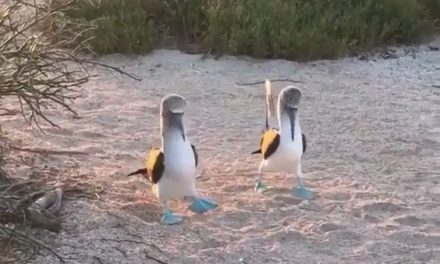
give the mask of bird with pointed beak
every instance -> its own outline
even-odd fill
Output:
[[[153,192],[163,207],[163,215],[161,222],[165,224],[177,224],[182,222],[182,217],[174,214],[169,207],[169,201],[178,199],[189,198],[192,202],[188,209],[196,213],[200,214],[216,208],[217,204],[213,201],[209,199],[199,197],[196,187],[195,180],[196,168],[198,164],[198,155],[195,146],[190,143],[185,133],[183,122],[183,117],[186,106],[186,100],[182,96],[175,94],[171,94],[164,97],[161,102],[160,115],[161,117],[160,122],[161,138],[162,144],[161,148],[152,148],[148,153],[145,167],[127,175],[143,174],[152,184],[152,188]]]
[[[255,186],[255,190],[261,192],[267,190],[270,186],[263,184],[261,180],[264,172],[286,172],[296,174],[296,183],[295,194],[302,199],[313,199],[313,193],[305,187],[302,178],[301,162],[303,153],[306,151],[306,137],[301,131],[298,112],[300,101],[302,94],[300,90],[292,86],[289,86],[281,90],[278,99],[277,110],[277,114],[279,129],[269,128],[269,124],[268,120],[273,111],[273,103],[270,85],[270,81],[266,81],[266,119],[265,130],[261,138],[260,147],[261,148],[251,153],[253,154],[262,153],[262,160],[259,167],[259,174]]]

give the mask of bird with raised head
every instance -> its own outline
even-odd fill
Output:
[[[160,120],[161,140],[162,144],[160,148],[156,147],[152,148],[147,155],[145,167],[127,175],[143,174],[152,184],[152,188],[153,192],[163,206],[163,215],[161,222],[165,224],[177,224],[182,222],[182,217],[173,213],[169,207],[169,201],[185,198],[189,198],[192,204],[187,208],[196,213],[200,214],[216,208],[217,204],[213,201],[207,198],[200,197],[197,191],[196,184],[196,168],[198,164],[198,155],[195,146],[190,143],[185,133],[183,119],[185,109],[187,104],[185,98],[176,94],[171,94],[164,97],[161,102],[160,115]]]
[[[272,94],[269,81],[266,81],[266,120],[265,129],[260,141],[260,148],[251,154],[262,154],[262,160],[259,166],[259,174],[255,184],[255,190],[261,192],[265,191],[270,187],[262,183],[262,177],[264,172],[284,172],[296,174],[296,181],[295,194],[304,199],[313,199],[313,193],[305,187],[302,178],[302,170],[301,166],[302,156],[306,149],[306,136],[302,133],[298,113],[302,93],[297,87],[289,86],[281,90],[278,97],[277,108],[278,129],[274,128],[270,128],[268,120],[272,113],[273,105]]]

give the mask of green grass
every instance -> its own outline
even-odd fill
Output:
[[[431,19],[436,20],[436,21],[434,22],[439,23],[440,17],[440,0],[421,0],[419,1],[423,4],[427,11]]]
[[[211,26],[207,39],[209,46],[215,47],[221,52],[237,54],[249,54],[255,56],[311,59],[316,58],[326,58],[341,55],[353,49],[367,48],[386,43],[411,39],[416,37],[418,31],[424,22],[420,6],[416,1],[412,0],[360,1],[356,0],[348,1],[299,0],[293,5],[288,1],[279,0],[265,1],[249,1],[243,1],[231,8],[211,8],[208,18]]]
[[[80,36],[78,40],[86,43],[93,52],[100,54],[115,53],[144,53],[160,46],[164,40],[172,38],[177,42],[197,44],[203,51],[210,51],[217,54],[240,54],[266,58],[311,59],[332,58],[355,51],[364,50],[383,45],[413,41],[430,29],[440,14],[440,0],[273,0],[269,1],[253,0],[78,0],[59,16],[54,25],[66,32],[78,32],[90,26],[95,27]],[[55,0],[59,3],[66,0]]]
[[[78,42],[85,42],[89,49],[98,54],[119,53],[141,53],[150,51],[156,46],[163,33],[160,22],[158,23],[155,16],[165,9],[160,3],[160,0],[80,0],[64,9],[63,13],[58,14],[55,20],[52,24],[53,30],[60,30],[65,38],[70,39],[78,36]],[[66,0],[56,0],[51,4],[56,5],[60,5]]]

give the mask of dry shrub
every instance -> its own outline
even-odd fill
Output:
[[[2,10],[0,16],[0,100],[7,98],[17,98],[24,118],[34,124],[39,124],[37,118],[55,126],[46,116],[44,110],[53,106],[60,106],[65,110],[75,114],[74,110],[70,107],[70,103],[79,96],[78,89],[92,77],[87,70],[91,67],[100,67],[112,70],[133,77],[128,74],[112,66],[103,64],[97,61],[87,59],[79,53],[83,48],[83,43],[77,41],[82,32],[68,39],[58,38],[58,41],[48,41],[47,36],[57,37],[46,25],[51,23],[61,12],[65,6],[51,7],[44,5],[39,5],[20,0],[14,0],[11,4]],[[0,109],[7,113],[12,109]],[[63,48],[70,45],[70,51]],[[43,27],[47,31],[40,31]],[[70,2],[64,3],[67,7]]]
[[[80,50],[84,50],[82,42],[78,41],[77,35],[82,36],[81,32],[69,39],[57,38],[54,32],[45,31],[66,6],[51,7],[24,0],[14,0],[0,7],[0,103],[7,99],[15,98],[20,106],[20,111],[24,118],[32,124],[39,126],[42,121],[56,126],[45,114],[45,110],[52,107],[60,107],[64,110],[76,114],[70,103],[77,97],[82,84],[86,83],[92,76],[87,69],[99,67],[123,74],[132,78],[136,78],[116,68],[85,57],[80,54]],[[48,246],[32,237],[30,227],[38,227],[57,232],[61,227],[61,222],[55,215],[61,207],[62,196],[59,188],[55,193],[52,186],[47,188],[45,179],[41,178],[37,181],[22,181],[9,177],[6,172],[1,168],[3,159],[3,144],[0,144],[0,263],[26,263],[38,250],[42,248],[50,251],[62,260],[60,256]],[[9,114],[15,109],[8,109],[2,104],[0,115]],[[63,186],[64,192],[69,191],[69,186]],[[48,35],[54,37],[51,41],[47,40]],[[70,45],[70,51],[63,48]],[[0,138],[0,143],[4,143],[4,138]],[[69,6],[69,1],[64,3]]]

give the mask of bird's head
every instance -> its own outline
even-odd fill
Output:
[[[297,113],[299,106],[302,94],[300,90],[298,88],[291,86],[289,86],[281,90],[279,97],[279,110],[280,114],[287,114],[290,120],[291,130],[291,135],[293,141],[295,138],[294,134],[295,130],[295,121],[297,117]]]
[[[163,137],[168,131],[172,131],[177,129],[185,141],[185,135],[183,123],[183,117],[185,109],[187,104],[185,99],[183,96],[176,94],[169,94],[162,99],[160,113],[161,111],[161,133]]]
[[[161,104],[161,115],[178,114],[183,114],[187,104],[185,99],[183,96],[176,94],[169,94],[162,99]]]

